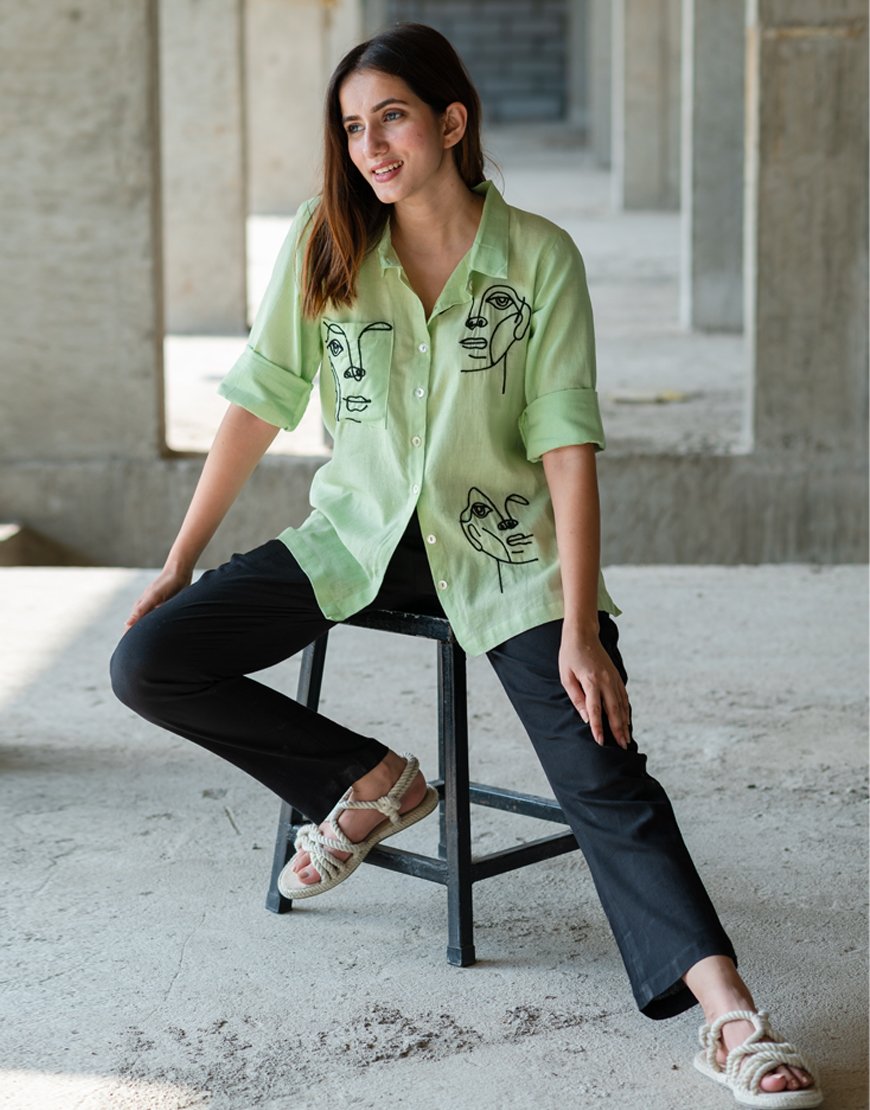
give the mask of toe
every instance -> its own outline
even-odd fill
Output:
[[[761,1082],[761,1089],[767,1092],[774,1093],[780,1093],[788,1088],[788,1080],[782,1069],[778,1069],[762,1077]]]

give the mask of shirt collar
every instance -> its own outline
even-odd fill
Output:
[[[509,218],[509,207],[491,181],[484,181],[472,190],[484,198],[484,206],[476,236],[466,258],[468,271],[473,271],[496,278],[507,278]],[[392,247],[389,223],[387,223],[377,247],[377,253],[382,269],[402,267]]]

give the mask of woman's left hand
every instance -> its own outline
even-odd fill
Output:
[[[597,634],[584,636],[565,630],[562,637],[559,658],[560,678],[565,689],[583,721],[589,724],[595,741],[600,745],[605,743],[603,717],[605,713],[615,739],[622,748],[627,748],[631,739],[631,713],[629,700],[623,681],[610,657],[602,646]]]

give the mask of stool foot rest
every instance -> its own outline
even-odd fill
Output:
[[[364,862],[447,886],[448,930],[447,960],[452,965],[466,967],[476,962],[473,935],[473,884],[478,881],[579,849],[575,837],[568,830],[475,858],[471,851],[470,807],[471,803],[565,825],[563,812],[555,800],[469,781],[465,656],[444,616],[365,611],[343,622],[360,627],[427,638],[438,642],[438,778],[431,783],[439,791],[439,858],[384,845],[373,847]],[[292,901],[281,895],[276,886],[279,874],[293,854],[295,837],[306,818],[284,801],[281,808],[266,906],[271,912],[284,913],[292,908]],[[324,635],[304,650],[296,700],[314,711],[318,709],[328,635]]]

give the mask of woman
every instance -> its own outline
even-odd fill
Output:
[[[582,260],[567,234],[547,221],[509,207],[483,175],[477,94],[449,43],[429,27],[399,25],[350,51],[337,68],[328,91],[323,193],[298,212],[244,354],[220,387],[230,404],[163,572],[135,604],[111,667],[117,696],[142,715],[230,760],[310,816],[279,885],[290,898],[313,897],[349,877],[372,845],[430,813],[437,801],[414,760],[310,711],[245,676],[290,656],[338,621],[368,606],[441,605],[466,651],[487,654],[529,734],[592,872],[643,1013],[663,1019],[700,1002],[706,1018],[697,1066],[750,1106],[816,1106],[822,1098],[799,1054],[773,1037],[736,969],[736,957],[686,851],[665,792],[650,775],[634,741],[611,601],[600,574],[596,452],[604,443],[596,397],[592,321]],[[311,490],[312,513],[304,524],[190,583],[195,562],[279,428],[293,428],[304,411],[318,366],[324,415],[335,442],[333,458],[319,470]]]

